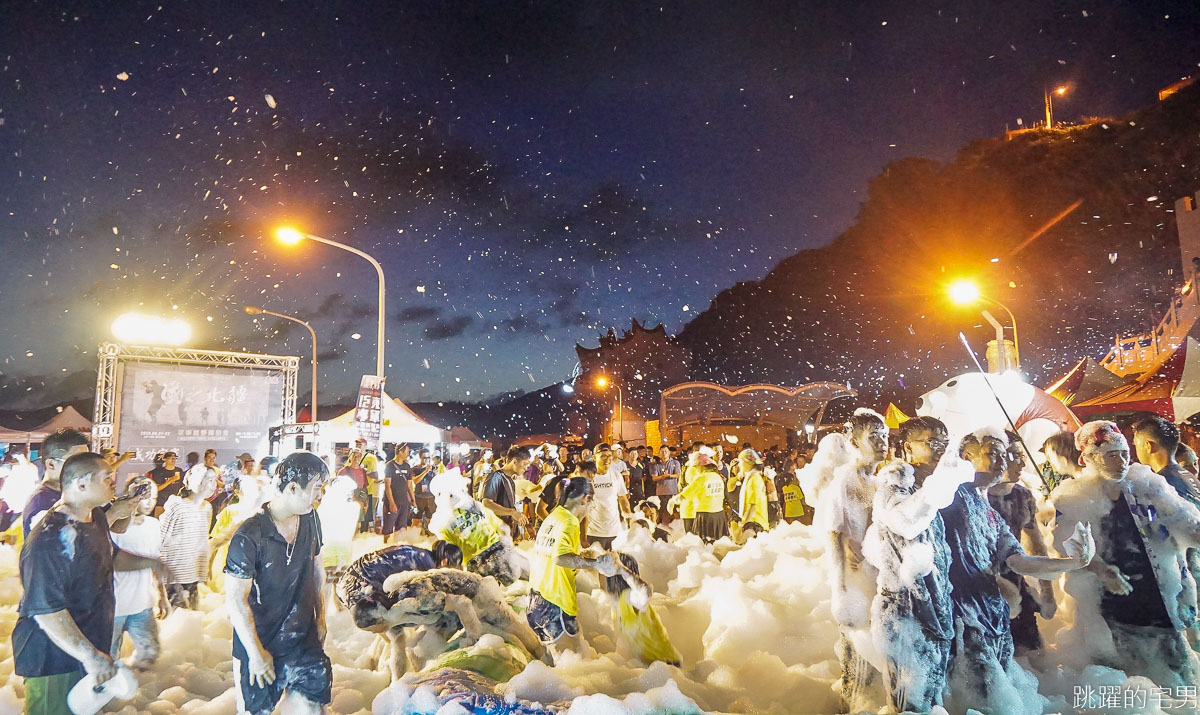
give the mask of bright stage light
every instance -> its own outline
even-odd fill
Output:
[[[170,319],[136,313],[126,313],[117,318],[112,325],[112,332],[117,339],[124,343],[146,345],[168,345],[177,346],[185,343],[191,338],[191,330],[189,325],[181,319]]]

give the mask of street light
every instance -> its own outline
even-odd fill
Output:
[[[1019,344],[1017,322],[1013,313],[1008,307],[996,300],[981,294],[976,284],[969,280],[963,279],[955,282],[949,286],[948,292],[951,299],[954,303],[965,306],[981,301],[994,305],[1004,310],[1009,316],[1012,326],[1014,349],[1014,363],[1019,371],[1020,367]],[[1002,350],[1002,343],[997,346]]]
[[[190,325],[180,319],[170,319],[131,312],[121,315],[113,322],[111,327],[114,335],[120,342],[147,345],[168,345],[177,346],[186,343],[191,335]]]
[[[265,314],[297,323],[308,329],[312,340],[312,351],[311,368],[312,372],[311,387],[311,399],[310,422],[316,424],[317,420],[317,373],[318,366],[317,351],[317,340],[315,332],[311,325],[307,322],[294,317],[275,312],[254,305],[246,305],[243,309],[246,314],[251,315]]]
[[[602,375],[597,377],[595,384],[602,390],[611,384],[616,388],[618,398],[616,408],[619,415],[617,441],[623,441],[623,393],[620,385]]]
[[[276,237],[285,244],[294,245],[304,239],[308,239],[339,248],[355,254],[367,260],[375,268],[378,278],[378,316],[377,339],[377,366],[376,373],[380,378],[384,377],[385,326],[386,318],[385,287],[385,279],[382,267],[377,260],[368,254],[356,248],[322,237],[302,232],[290,227],[280,227],[276,232]]]
[[[1045,88],[1044,93],[1044,99],[1046,118],[1046,125],[1047,129],[1053,128],[1053,109],[1052,104],[1054,96],[1064,96],[1068,90],[1068,86],[1060,86],[1051,91]]]

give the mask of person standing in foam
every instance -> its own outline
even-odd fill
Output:
[[[831,608],[841,633],[835,648],[841,664],[840,694],[846,711],[877,710],[883,703],[882,679],[878,669],[867,658],[874,655],[868,628],[870,604],[876,592],[877,569],[863,558],[863,541],[870,523],[876,488],[875,469],[887,456],[888,430],[882,416],[869,409],[858,409],[852,417],[847,428],[851,450],[844,453],[849,458],[834,468],[831,482],[819,491],[817,514],[819,528],[828,538],[828,566],[832,593]],[[864,648],[871,650],[871,654],[859,652]]]
[[[1195,686],[1198,676],[1197,658],[1182,635],[1195,615],[1182,599],[1191,578],[1186,565],[1185,548],[1200,546],[1200,510],[1178,495],[1164,479],[1142,464],[1129,464],[1129,444],[1115,424],[1105,421],[1087,422],[1075,435],[1085,468],[1079,477],[1063,484],[1054,492],[1056,543],[1068,535],[1072,521],[1087,519],[1096,525],[1097,557],[1087,570],[1069,574],[1064,589],[1076,602],[1074,624],[1058,638],[1081,645],[1091,662],[1122,669],[1130,675],[1145,675],[1161,687]]]
[[[973,463],[974,481],[959,486],[952,503],[941,511],[951,554],[950,579],[958,639],[955,645],[950,683],[953,702],[963,709],[970,707],[989,713],[1041,712],[1043,698],[1035,694],[1036,679],[1013,660],[1014,649],[1009,606],[997,580],[1004,567],[1019,575],[1042,579],[1055,579],[1059,574],[1088,566],[1096,549],[1088,527],[1075,525],[1079,531],[1064,539],[1064,559],[1027,555],[1001,515],[989,503],[986,494],[989,487],[1003,479],[1008,465],[1009,445],[1005,432],[998,427],[980,429],[964,437],[959,444],[959,456]]]
[[[460,548],[466,569],[483,577],[492,576],[502,585],[507,587],[520,579],[528,579],[529,563],[525,556],[516,549],[507,533],[507,527],[491,510],[471,498],[469,480],[457,469],[451,469],[434,477],[428,486],[435,500],[436,509],[429,523],[430,530],[439,538]]]
[[[890,461],[880,467],[873,509],[873,523],[868,529],[863,555],[879,570],[877,593],[872,604],[871,617],[873,641],[884,657],[886,682],[891,706],[895,711],[925,713],[942,704],[954,632],[949,576],[950,554],[945,537],[945,528],[939,510],[952,502],[958,485],[973,478],[972,465],[952,457],[942,462],[948,444],[946,428],[940,420],[928,416],[909,419],[899,428],[903,461]]]

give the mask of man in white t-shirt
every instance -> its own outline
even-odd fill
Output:
[[[606,443],[602,443],[595,448],[594,455],[596,466],[596,474],[592,481],[594,492],[594,496],[588,512],[587,523],[587,540],[591,543],[597,543],[607,550],[611,550],[613,541],[623,527],[623,519],[631,514],[624,477],[614,461],[611,447]]]
[[[134,570],[114,570],[114,586],[115,602],[113,636],[110,654],[114,660],[119,657],[124,634],[128,633],[134,645],[132,668],[139,671],[147,669],[155,663],[160,651],[157,623],[154,611],[156,604],[165,612],[168,608],[164,592],[156,582],[153,568],[142,568]],[[147,494],[139,504],[125,533],[112,533],[112,540],[121,551],[146,559],[158,560],[161,549],[160,521],[150,515],[156,506],[157,489],[150,477],[140,476],[131,480],[126,486],[126,495],[134,494],[140,486]]]

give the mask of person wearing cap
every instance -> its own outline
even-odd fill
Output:
[[[694,515],[692,519],[692,532],[699,536],[705,543],[712,543],[729,534],[728,522],[724,507],[725,483],[715,464],[715,453],[709,446],[701,445],[689,460],[693,462],[689,467],[687,485],[671,500],[681,504],[688,504]]]
[[[530,591],[528,608],[526,614],[529,625],[556,658],[565,650],[582,653],[583,645],[577,620],[578,608],[575,574],[578,569],[591,569],[604,576],[615,576],[624,568],[609,552],[594,558],[580,555],[580,520],[587,516],[594,493],[591,482],[584,478],[573,477],[564,484],[561,503],[546,517],[537,533],[531,555]]]
[[[233,669],[238,712],[271,713],[282,700],[281,712],[320,713],[332,700],[332,667],[323,647],[326,631],[323,595],[325,573],[321,559],[322,533],[313,506],[328,475],[328,467],[316,454],[300,451],[283,458],[273,478],[274,495],[259,512],[241,524],[231,541],[225,566],[227,605],[233,627]]]
[[[588,541],[600,544],[606,551],[611,549],[614,539],[621,532],[623,519],[631,513],[624,477],[615,461],[613,451],[607,443],[600,443],[594,451],[596,471],[592,481],[594,494],[588,514],[586,532]]]
[[[161,544],[161,559],[167,568],[167,576],[164,581],[171,604],[176,607],[194,609],[198,606],[198,587],[200,582],[208,580],[211,554],[209,531],[213,509],[208,500],[215,492],[217,481],[216,470],[198,464],[188,471],[184,479],[184,488],[167,500],[160,522]]]
[[[959,443],[959,457],[972,463],[973,479],[958,486],[951,503],[941,510],[951,557],[949,575],[952,586],[951,597],[958,636],[951,679],[951,710],[966,709],[967,704],[983,712],[1010,712],[1006,694],[1027,677],[1015,660],[1009,605],[1001,585],[1001,574],[1008,569],[1018,575],[1051,581],[1063,573],[1087,568],[1096,550],[1089,528],[1073,523],[1078,531],[1064,535],[1062,551],[1067,558],[1028,555],[1001,515],[988,503],[987,490],[1004,478],[1011,454],[1008,436],[1000,427],[987,427],[967,435]]]
[[[158,504],[156,510],[156,515],[161,515],[167,500],[178,493],[183,486],[183,470],[176,465],[177,454],[171,450],[162,454],[162,464],[154,468],[146,475],[154,481],[158,489]]]
[[[1194,624],[1195,608],[1185,600],[1191,576],[1186,566],[1185,549],[1200,546],[1200,511],[1146,465],[1129,463],[1129,444],[1113,422],[1096,421],[1085,424],[1074,436],[1084,467],[1079,477],[1065,482],[1054,491],[1054,537],[1056,544],[1069,535],[1075,521],[1090,521],[1095,529],[1096,555],[1088,569],[1068,574],[1064,589],[1075,601],[1075,619],[1070,629],[1060,636],[1085,645],[1090,662],[1121,669],[1131,676],[1146,676],[1162,687],[1194,686],[1199,676],[1196,656],[1187,643],[1183,632]]]
[[[747,540],[769,528],[768,497],[761,457],[752,449],[744,449],[738,456],[739,469],[738,475],[742,482],[739,498],[738,513],[741,517],[741,524],[744,536]]]

